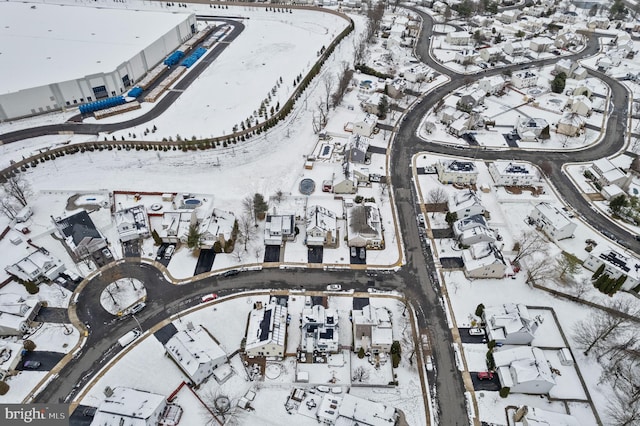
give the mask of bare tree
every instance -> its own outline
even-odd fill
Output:
[[[26,179],[20,175],[12,175],[7,178],[3,185],[5,193],[19,203],[22,207],[26,207],[28,203],[28,198],[32,195],[32,191],[30,186]]]
[[[430,204],[439,204],[447,201],[448,196],[446,191],[441,187],[437,187],[430,190],[427,195],[427,202]],[[432,214],[432,218],[435,217],[435,211],[437,210],[433,209]]]
[[[332,103],[334,107],[340,104],[345,94],[351,83],[353,76],[354,72],[349,66],[348,62],[343,61],[338,75],[338,86],[336,90],[332,95]]]
[[[353,372],[352,379],[353,381],[362,382],[367,382],[369,379],[370,375],[368,369],[362,366],[360,366],[355,368]]]
[[[529,256],[526,266],[527,279],[526,282],[532,284],[538,282],[542,282],[551,279],[555,276],[555,272],[552,264],[548,260],[546,256],[540,258],[534,259]]]
[[[603,370],[603,377],[611,383],[613,392],[608,399],[607,413],[613,421],[612,424],[628,426],[635,425],[640,423],[640,378],[637,359],[633,359],[626,358],[624,361],[610,366]]]
[[[334,88],[335,84],[334,76],[331,74],[325,74],[322,80],[324,103],[324,109],[328,112],[331,105],[330,103]]]
[[[204,403],[206,409],[205,416],[207,419],[207,424],[217,424],[221,425],[226,424],[230,419],[234,417],[236,405],[230,398],[219,389],[214,390],[209,388],[200,392],[200,397]]]
[[[11,220],[15,219],[15,218],[19,211],[19,209],[16,204],[9,196],[4,196],[0,198],[0,212]]]
[[[573,328],[573,337],[579,347],[583,350],[585,355],[588,355],[590,351],[594,350],[598,351],[601,345],[606,347],[609,336],[617,334],[622,331],[628,324],[629,320],[623,315],[615,315],[603,310],[598,310],[594,314],[583,320],[577,322]],[[635,315],[634,310],[627,299],[616,299],[606,305],[611,309],[620,313],[630,315]]]
[[[238,219],[238,226],[239,232],[238,239],[242,242],[244,246],[244,250],[247,251],[247,244],[252,240],[255,235],[255,227],[252,221],[251,215],[245,214]]]
[[[317,116],[315,111],[312,114],[312,125],[314,133],[318,133],[326,126],[328,110],[324,109],[326,108],[322,101],[317,104]]]
[[[536,253],[547,253],[547,241],[537,231],[524,231],[516,241],[514,248],[518,253],[512,262],[517,262],[521,259],[532,255]]]
[[[251,195],[247,195],[243,200],[242,202],[243,210],[246,216],[247,215],[253,218],[253,219],[255,225],[257,221],[254,202],[254,196]]]
[[[284,198],[284,192],[280,189],[279,189],[275,192],[274,199],[277,203],[280,203]]]

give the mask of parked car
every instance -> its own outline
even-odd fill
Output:
[[[356,247],[352,247],[354,246],[350,247],[350,253],[351,257],[356,257],[357,255],[356,251]]]
[[[208,302],[214,300],[218,298],[218,296],[216,293],[212,293],[204,296],[202,296],[201,301],[203,303]]]
[[[173,254],[175,250],[175,246],[173,245],[171,245],[167,247],[164,254],[164,258],[166,259],[170,259]]]
[[[133,329],[118,339],[118,343],[123,347],[126,347],[141,335],[141,331],[140,330],[136,328],[137,329]]]
[[[362,261],[363,260],[366,258],[366,253],[365,248],[360,248],[359,251],[359,257]]]
[[[475,327],[477,328],[470,328],[469,330],[469,334],[473,336],[484,336],[486,333],[484,329]]]
[[[25,369],[36,369],[40,367],[41,365],[42,364],[38,361],[33,361],[29,360],[24,362],[23,367]]]
[[[340,291],[342,288],[341,284],[330,284],[328,285],[327,286],[327,290],[332,291]]]
[[[112,258],[112,255],[109,249],[107,248],[103,248],[102,251],[102,255],[103,253],[104,257],[109,259]]]
[[[164,255],[165,251],[167,247],[168,246],[161,245],[157,252],[157,259],[162,259]]]
[[[586,244],[593,245],[593,246],[597,245],[597,242],[592,239],[586,239],[585,242]]]
[[[478,380],[492,380],[494,375],[495,374],[491,371],[483,371],[477,373]]]
[[[419,213],[417,217],[418,221],[419,224],[423,226],[425,225],[425,218],[423,213]]]
[[[132,315],[138,313],[142,310],[143,310],[146,305],[144,302],[139,302],[132,307],[130,308],[130,312]]]
[[[239,274],[240,271],[235,269],[231,270],[229,270],[223,273],[222,276],[225,277],[235,276],[235,275]]]

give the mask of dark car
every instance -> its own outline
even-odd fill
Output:
[[[25,361],[23,365],[23,368],[26,369],[36,369],[40,367],[41,365],[42,364],[38,361]]]
[[[223,273],[222,276],[225,277],[235,276],[235,275],[239,274],[240,271],[235,269],[231,270],[230,270]]]

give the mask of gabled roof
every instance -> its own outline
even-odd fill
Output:
[[[113,389],[113,394],[105,399],[99,406],[92,423],[97,424],[103,424],[116,425],[120,424],[131,425],[146,425],[145,420],[149,418],[161,406],[166,404],[165,396],[137,389],[122,387],[117,387]]]
[[[66,238],[71,237],[73,242],[77,247],[85,238],[102,238],[102,236],[95,226],[86,210],[81,210],[80,212],[62,219],[56,222]]]

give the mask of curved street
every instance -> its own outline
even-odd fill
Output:
[[[434,61],[429,53],[433,22],[430,16],[418,10],[412,9],[423,18],[423,29],[415,50],[421,60],[437,71],[451,76],[451,81],[427,94],[406,114],[399,125],[390,153],[391,177],[395,205],[398,211],[398,225],[405,245],[407,264],[398,273],[379,276],[375,285],[387,289],[396,289],[405,293],[416,310],[419,332],[430,336],[436,372],[434,385],[437,390],[438,422],[445,425],[465,425],[469,423],[464,394],[465,388],[456,364],[452,346],[453,338],[442,307],[443,301],[438,284],[431,282],[436,273],[428,244],[418,230],[416,219],[418,208],[412,177],[411,158],[417,152],[422,151],[459,156],[461,151],[452,147],[423,141],[416,136],[422,117],[440,100],[460,87],[482,77],[501,73],[506,70],[523,69],[522,64],[484,71],[475,75],[457,75]],[[82,386],[117,352],[117,338],[137,325],[132,317],[114,318],[99,307],[99,294],[107,283],[123,277],[134,277],[145,283],[148,294],[147,308],[140,313],[138,319],[145,330],[170,316],[198,303],[200,295],[213,291],[223,295],[254,288],[297,289],[302,285],[307,290],[323,290],[328,281],[342,281],[344,289],[365,290],[369,278],[364,272],[348,271],[325,272],[316,270],[294,271],[266,270],[259,272],[244,272],[233,278],[205,278],[183,286],[176,286],[166,281],[162,273],[152,265],[135,262],[125,262],[114,265],[87,284],[78,299],[78,316],[91,330],[82,352],[61,370],[58,378],[36,397],[37,402],[68,400]],[[628,97],[626,89],[618,82],[600,73],[589,71],[611,87],[612,104],[623,105],[622,110],[611,113],[603,139],[597,144],[575,152],[543,152],[518,149],[502,150],[482,149],[463,151],[478,160],[503,159],[507,151],[509,158],[540,164],[547,161],[553,167],[549,178],[563,199],[595,228],[608,230],[629,247],[639,253],[640,245],[629,232],[617,226],[595,211],[562,171],[562,165],[568,162],[588,161],[613,155],[624,146]],[[125,128],[151,120],[166,110],[181,92],[171,92],[150,112],[129,122],[105,125],[68,123],[22,130],[0,136],[4,143],[61,131],[73,131],[77,133],[95,133]],[[587,47],[583,52],[563,58],[578,59],[598,52],[598,38],[591,36]],[[558,58],[530,62],[524,66],[536,66],[554,63]],[[244,26],[237,22],[232,35],[237,36]],[[216,56],[225,48],[221,47]]]

